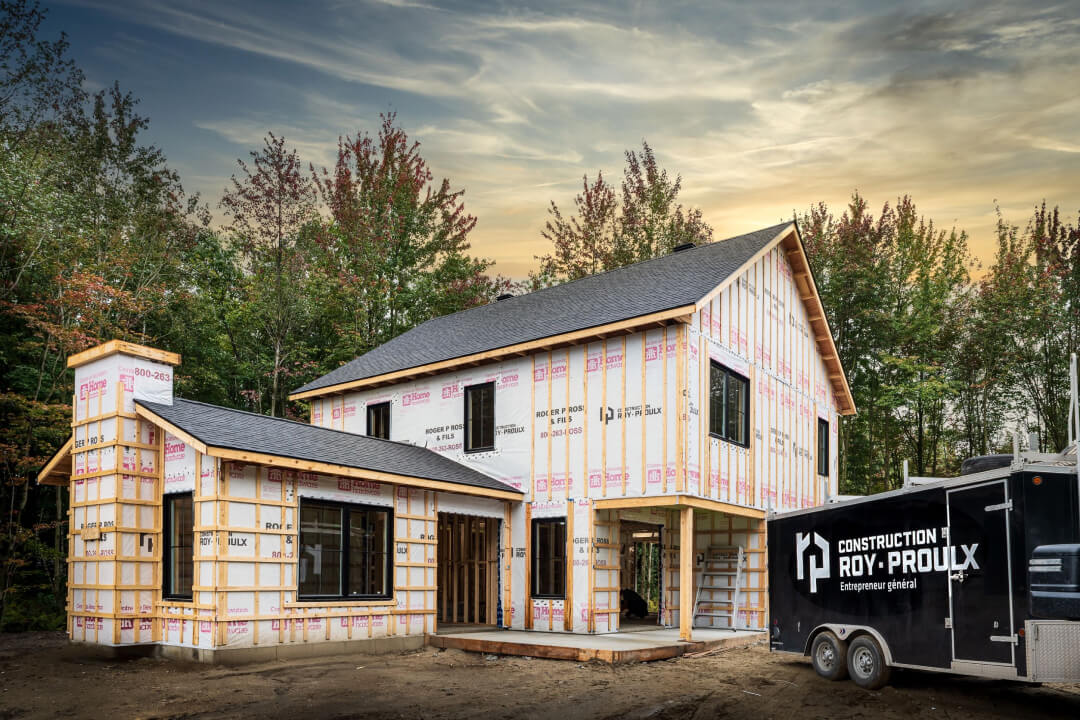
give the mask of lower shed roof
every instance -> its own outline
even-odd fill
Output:
[[[176,399],[172,405],[136,400],[137,413],[177,436],[204,454],[223,458],[368,479],[520,501],[523,496],[520,490],[426,448],[188,400]],[[56,468],[47,466],[39,476],[39,482],[56,482]],[[70,453],[70,441],[57,455]]]

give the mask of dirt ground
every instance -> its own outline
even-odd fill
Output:
[[[817,677],[805,659],[768,653],[763,646],[727,651],[717,655],[620,666],[480,655],[431,649],[393,656],[349,656],[267,663],[243,667],[220,667],[147,659],[119,662],[88,658],[58,633],[30,633],[0,637],[0,719],[73,717],[118,718],[485,718],[580,718],[673,720],[677,718],[902,718],[1080,718],[1080,685],[1031,686],[907,671],[894,673],[892,685],[879,692],[865,692],[849,682],[829,683]]]

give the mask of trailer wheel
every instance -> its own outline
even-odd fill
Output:
[[[856,685],[868,690],[876,690],[888,684],[892,669],[886,664],[884,655],[878,642],[870,635],[862,635],[851,641],[847,655],[847,663],[851,678]]]
[[[816,672],[823,678],[833,681],[844,680],[848,675],[847,647],[845,643],[837,638],[835,634],[826,630],[819,634],[812,643],[811,654],[812,664]]]

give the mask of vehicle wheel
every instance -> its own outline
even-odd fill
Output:
[[[833,681],[843,680],[848,676],[846,643],[838,639],[835,634],[830,631],[824,631],[816,637],[812,645],[811,652],[812,663],[815,670],[821,677]]]
[[[850,642],[847,655],[847,663],[851,678],[858,686],[868,690],[876,690],[888,684],[892,669],[886,664],[883,652],[878,642],[871,635],[861,635]]]

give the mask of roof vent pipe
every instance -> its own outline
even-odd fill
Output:
[[[673,253],[682,252],[682,251],[692,249],[696,247],[696,243],[690,242],[675,246],[672,251]]]
[[[515,297],[515,295],[511,293],[505,293],[497,296],[496,301],[501,301]]]

